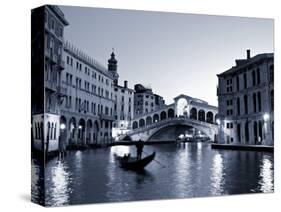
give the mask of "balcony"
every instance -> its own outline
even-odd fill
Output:
[[[55,55],[51,49],[47,48],[45,50],[45,56],[46,56],[48,61],[52,64],[56,64],[58,59],[57,60],[57,55]]]
[[[59,70],[64,70],[65,68],[65,62],[63,61],[61,56],[60,56],[57,61],[58,66]]]
[[[54,92],[58,91],[57,90],[57,83],[55,81],[47,80],[45,82],[45,88],[46,88]]]
[[[67,92],[67,88],[62,86],[57,86],[57,93],[61,96],[66,96]]]
[[[114,117],[109,115],[101,114],[100,117],[101,120],[106,120],[115,121],[115,118]]]

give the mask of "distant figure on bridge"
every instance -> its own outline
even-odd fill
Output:
[[[141,158],[144,145],[144,143],[141,139],[136,143],[137,153],[137,160],[140,160]]]

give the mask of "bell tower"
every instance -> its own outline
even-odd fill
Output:
[[[111,57],[108,61],[108,70],[113,74],[114,80],[114,85],[118,85],[118,80],[119,76],[117,72],[117,62],[118,62],[115,57],[114,49],[112,49]]]

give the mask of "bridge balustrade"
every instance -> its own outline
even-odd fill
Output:
[[[159,120],[158,122],[155,122],[149,125],[144,125],[146,126],[136,128],[131,131],[126,133],[126,135],[130,135],[147,131],[156,127],[160,127],[172,121],[180,121],[187,120],[192,123],[203,125],[207,127],[216,126],[216,124],[214,123],[210,123],[203,121],[201,121],[184,117],[175,117],[171,118],[167,118],[163,120]]]

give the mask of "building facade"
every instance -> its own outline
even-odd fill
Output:
[[[129,124],[134,115],[133,111],[134,105],[134,90],[129,88],[128,85],[128,81],[125,80],[123,85],[118,85],[119,75],[117,71],[117,65],[118,61],[116,60],[114,52],[112,52],[111,57],[108,61],[108,71],[112,73],[113,78],[114,90],[114,111],[113,109],[114,117],[115,121],[113,122],[112,135],[114,139],[123,134],[124,134],[130,130],[130,126]]]
[[[110,142],[112,138],[112,123],[114,120],[113,110],[114,104],[114,88],[113,84],[114,78],[111,72],[101,65],[96,61],[68,43],[65,43],[64,50],[64,59],[66,62],[66,68],[62,76],[62,84],[66,90],[66,94],[61,109],[61,121],[65,126],[62,133],[67,144],[101,144]]]
[[[63,58],[64,27],[68,25],[68,23],[60,9],[56,6],[47,5],[36,9],[32,11],[32,92],[32,123],[33,145],[35,148],[49,152],[57,151],[59,143],[60,112],[60,106],[65,90],[62,89],[61,82],[61,77],[65,68],[65,64]]]
[[[254,145],[258,144],[267,145],[274,145],[274,57],[273,53],[259,54],[251,58],[250,50],[247,50],[247,59],[236,59],[236,65],[224,72],[218,75],[218,86],[217,90],[218,102],[218,108],[219,112],[217,121],[219,125],[218,141],[221,143],[232,144],[250,144]]]
[[[148,88],[144,86],[141,84],[136,84],[134,87],[135,91],[134,98],[134,115],[136,116],[140,116],[154,111],[157,110],[162,107],[165,106],[165,102],[163,98],[163,97],[153,93],[151,88]]]

